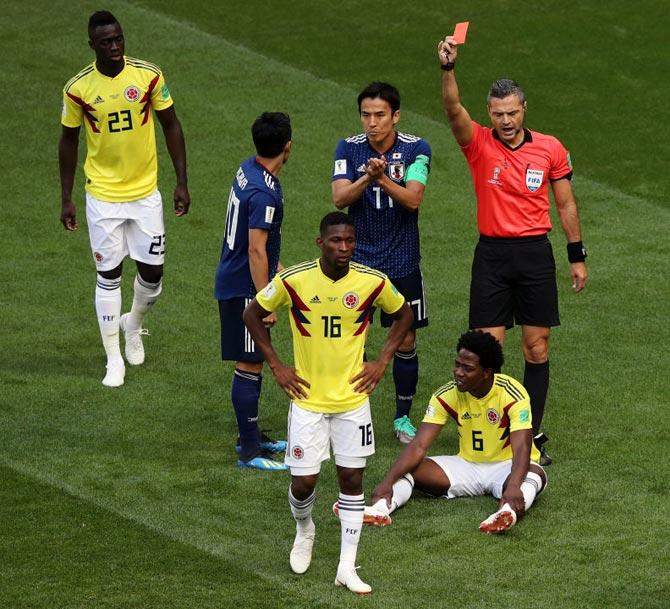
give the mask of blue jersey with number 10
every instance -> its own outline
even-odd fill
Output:
[[[233,181],[228,200],[225,232],[220,259],[216,274],[214,295],[217,300],[224,300],[240,297],[254,298],[256,291],[251,275],[248,254],[250,229],[260,229],[269,232],[266,247],[268,261],[269,281],[276,273],[279,260],[281,233],[281,225],[283,217],[283,196],[279,180],[257,161],[254,156],[242,162]]]
[[[348,212],[355,225],[356,233],[356,247],[353,258],[357,262],[382,271],[392,278],[401,278],[413,273],[419,267],[420,253],[418,222],[418,210],[411,211],[396,203],[377,183],[369,183],[361,198],[348,207]],[[339,141],[335,152],[332,180],[345,179],[355,183],[365,172],[365,166],[370,158],[383,156],[370,147],[366,135],[362,133]],[[429,143],[419,137],[398,132],[391,148],[383,154],[388,164],[386,172],[389,178],[405,187],[407,171],[422,154],[423,160],[430,167],[431,149]]]

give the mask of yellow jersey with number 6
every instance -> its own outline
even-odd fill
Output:
[[[124,56],[125,66],[116,77],[109,77],[99,72],[94,63],[83,69],[66,84],[63,93],[62,125],[73,128],[84,126],[86,131],[87,155],[84,167],[86,179],[86,190],[99,199],[110,202],[132,201],[146,197],[157,189],[157,163],[156,142],[152,110],[162,110],[172,106],[173,102],[160,69],[154,64]]]
[[[528,394],[522,384],[508,375],[495,373],[492,388],[485,397],[477,398],[467,392],[460,392],[453,381],[439,388],[433,395],[429,403],[423,422],[444,425],[451,417],[458,427],[459,441],[459,456],[468,461],[475,462],[494,462],[512,459],[512,450],[509,437],[512,432],[532,428],[530,402]],[[532,461],[539,462],[540,455],[538,449],[532,444],[530,457]]]

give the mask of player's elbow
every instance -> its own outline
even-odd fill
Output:
[[[336,208],[340,210],[346,208],[350,202],[346,198],[343,193],[337,192],[333,192],[332,199],[334,204]]]

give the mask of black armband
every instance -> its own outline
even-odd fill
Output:
[[[587,256],[587,252],[582,242],[578,241],[579,242],[572,242],[567,244],[567,249],[568,259],[570,263],[584,262]]]
[[[441,70],[445,71],[449,71],[453,70],[455,66],[455,62],[449,62],[445,64],[441,64]]]

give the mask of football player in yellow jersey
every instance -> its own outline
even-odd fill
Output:
[[[62,198],[61,221],[67,231],[74,231],[78,227],[72,193],[78,154],[79,135],[82,124],[86,130],[87,156],[84,168],[86,176],[86,210],[90,241],[97,272],[95,304],[103,344],[107,357],[107,371],[102,383],[107,386],[120,386],[125,381],[125,367],[119,344],[119,331],[124,331],[126,359],[131,366],[144,363],[144,350],[141,335],[147,332],[141,328],[143,318],[160,294],[165,250],[165,234],[161,196],[157,188],[157,162],[153,112],[160,122],[177,177],[174,199],[175,214],[180,217],[188,212],[191,201],[187,186],[186,156],[183,132],[160,69],[154,64],[124,56],[124,33],[115,17],[106,10],[91,14],[88,25],[89,45],[95,54],[95,62],[82,70],[66,84],[63,94],[62,134],[59,143],[59,163]],[[123,259],[127,254],[136,261],[138,271],[134,283],[133,303],[129,313],[121,315],[121,279]]]
[[[413,315],[409,306],[383,273],[350,261],[355,245],[355,232],[352,220],[344,212],[332,212],[322,219],[317,244],[322,252],[320,258],[285,269],[245,308],[244,320],[256,344],[262,352],[277,382],[291,398],[288,429],[288,444],[285,462],[291,469],[292,478],[289,490],[289,504],[296,523],[296,536],[290,556],[290,566],[295,573],[304,573],[310,565],[315,534],[315,526],[312,517],[316,486],[322,462],[329,459],[331,445],[334,454],[340,490],[338,503],[341,526],[341,552],[335,583],[359,594],[368,594],[372,588],[357,576],[354,564],[364,516],[363,476],[367,458],[374,453],[374,437],[368,396],[377,386],[413,321]],[[262,320],[282,306],[290,307],[296,369],[283,364],[274,350]],[[377,361],[364,361],[363,355],[368,323],[375,307],[379,307],[393,318],[393,324]]]
[[[480,530],[487,533],[501,533],[513,526],[521,515],[528,510],[547,482],[545,470],[538,464],[540,453],[533,443],[529,396],[522,385],[512,377],[499,373],[503,363],[502,347],[491,334],[480,331],[468,331],[460,337],[453,372],[455,380],[440,388],[431,399],[424,418],[415,438],[399,456],[373,494],[373,505],[365,509],[365,523],[383,526],[391,523],[390,513],[408,501],[415,487],[432,496],[450,498],[491,494],[499,500],[497,511],[480,523]],[[427,457],[427,452],[449,418],[453,419],[458,427],[459,441],[459,455]]]

